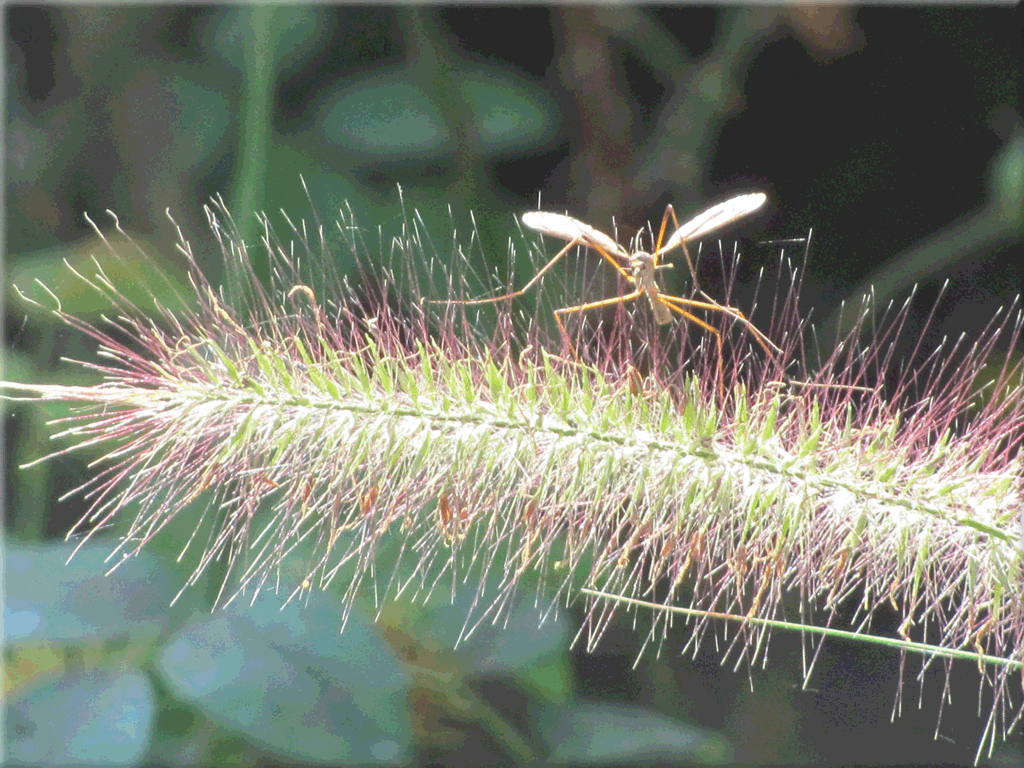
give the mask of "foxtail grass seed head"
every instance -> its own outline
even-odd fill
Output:
[[[778,621],[782,596],[797,595],[805,615],[823,623],[854,596],[863,625],[879,607],[899,611],[904,641],[939,638],[929,653],[963,651],[991,665],[994,698],[989,735],[1021,718],[1006,692],[1024,657],[1021,527],[1024,421],[1020,365],[986,368],[997,342],[1020,346],[1021,315],[1014,307],[975,339],[960,339],[904,364],[897,353],[911,304],[876,310],[869,298],[855,308],[856,326],[818,361],[809,359],[810,331],[797,312],[799,273],[780,260],[783,275],[765,313],[753,305],[727,313],[737,302],[731,294],[679,299],[715,336],[689,322],[657,323],[638,301],[558,318],[574,349],[568,354],[548,310],[586,301],[586,285],[542,291],[531,297],[482,305],[463,303],[479,284],[455,235],[450,253],[436,253],[415,213],[390,232],[369,237],[345,209],[332,232],[292,224],[282,240],[264,218],[260,252],[270,254],[271,286],[260,285],[229,213],[218,201],[206,211],[227,265],[226,291],[207,282],[184,235],[180,239],[195,291],[172,310],[165,301],[148,313],[133,305],[101,268],[75,274],[83,286],[105,295],[116,309],[94,325],[71,316],[44,286],[20,286],[22,297],[99,342],[99,359],[80,363],[101,380],[90,387],[5,383],[7,394],[77,404],[81,409],[54,424],[66,450],[103,450],[95,478],[79,489],[92,506],[71,535],[83,541],[109,527],[121,531],[119,551],[135,555],[187,508],[201,515],[183,556],[195,557],[196,579],[215,563],[225,571],[223,598],[273,587],[298,596],[312,589],[338,589],[352,601],[369,585],[377,597],[474,588],[466,572],[501,574],[502,593],[488,595],[477,609],[492,619],[528,584],[553,604],[590,594],[586,644],[598,642],[616,598],[643,600],[666,609],[660,632],[669,633],[669,607],[693,612],[692,643],[700,643],[717,615],[742,620],[739,643],[751,661],[764,652],[765,621]],[[321,278],[337,239],[361,261],[358,279]],[[540,236],[521,230],[514,244],[547,261]],[[975,389],[983,368],[989,377],[985,391]]]

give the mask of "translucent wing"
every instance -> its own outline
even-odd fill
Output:
[[[587,245],[601,249],[610,256],[628,260],[629,255],[622,246],[615,242],[612,238],[587,224],[566,215],[541,211],[531,211],[522,215],[522,220],[524,225],[543,234],[569,241],[578,240]]]
[[[688,221],[672,234],[659,252],[665,252],[677,246],[682,242],[701,237],[718,228],[752,213],[760,208],[767,200],[766,194],[759,192],[739,195],[709,208]]]

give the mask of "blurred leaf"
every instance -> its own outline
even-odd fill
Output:
[[[40,680],[53,678],[63,673],[67,666],[68,655],[61,645],[46,644],[22,649],[6,655],[4,673],[4,694],[7,698],[37,685]]]
[[[354,80],[326,102],[322,112],[321,123],[324,136],[347,151],[390,162],[431,154],[454,152],[445,116],[448,110],[421,84],[415,70],[388,67],[379,69],[366,77]],[[456,71],[449,75],[472,113],[462,118],[473,124],[477,145],[470,148],[479,154],[492,155],[541,146],[552,139],[556,125],[557,105],[550,95],[530,80],[517,77],[500,68],[474,68]]]
[[[724,739],[701,729],[694,728],[649,710],[638,707],[585,703],[566,708],[550,707],[537,718],[542,737],[551,747],[550,761],[559,764],[622,765],[640,762],[669,761],[673,763],[722,763],[731,760],[731,749]]]
[[[477,134],[483,145],[490,152],[500,153],[537,148],[553,139],[557,122],[558,106],[548,93],[530,81],[512,76],[508,70],[494,70],[476,69],[457,76],[463,97],[473,111]]]
[[[4,646],[43,642],[78,643],[130,633],[134,641],[147,634],[158,634],[169,622],[168,607],[176,591],[160,560],[146,553],[123,560],[111,575],[105,575],[118,561],[115,556],[109,560],[112,544],[100,538],[87,544],[66,564],[76,545],[72,543],[17,545],[8,542],[4,553],[6,561],[6,593],[3,634]]]
[[[558,703],[568,700],[572,687],[568,653],[571,634],[563,613],[553,609],[550,602],[530,589],[534,575],[525,573],[520,584],[524,593],[513,596],[508,606],[497,596],[502,588],[501,576],[489,573],[484,565],[467,567],[464,580],[454,595],[445,589],[424,600],[394,596],[393,589],[405,594],[410,584],[438,582],[448,565],[442,557],[429,571],[411,554],[400,533],[389,533],[379,538],[374,547],[375,574],[389,574],[390,586],[362,570],[359,563],[351,560],[332,569],[331,585],[342,585],[346,601],[353,599],[369,613],[379,611],[377,625],[393,645],[412,646],[415,665],[458,681],[481,676],[509,676],[531,688],[546,701]],[[312,536],[292,551],[278,566],[280,573],[297,584],[306,578],[319,583],[320,575],[308,573],[308,564],[317,560]],[[346,532],[335,539],[335,546],[342,550],[357,533]],[[487,611],[497,602],[503,605],[501,612]],[[227,593],[239,587],[238,581],[230,583]],[[394,642],[391,632],[403,639]],[[262,524],[254,521],[254,530]]]
[[[228,101],[223,95],[212,89],[204,87],[198,83],[184,78],[175,78],[169,85],[169,89],[175,94],[179,111],[176,123],[178,133],[173,154],[176,163],[183,173],[187,170],[195,170],[201,162],[207,159],[225,136],[234,116]]]
[[[291,54],[300,61],[304,61],[310,50],[314,50],[330,28],[325,19],[325,12],[306,6],[282,6],[274,8],[273,39],[260,41],[268,56],[262,65],[276,68],[287,55]],[[202,41],[203,49],[210,51],[230,67],[240,72],[246,68],[245,57],[252,33],[251,18],[248,8],[225,8],[218,19],[208,27]]]
[[[492,606],[499,579],[488,576],[488,588],[477,594],[469,588],[461,589],[454,598],[436,599],[425,605],[416,607],[405,630],[425,645],[457,652],[458,670],[463,676],[484,675],[508,675],[533,684],[550,701],[566,701],[571,685],[568,668],[569,629],[562,615],[542,601],[521,597],[496,619],[479,616],[483,606]]]
[[[39,460],[74,445],[74,439],[70,437],[55,440],[52,436],[53,430],[48,424],[54,420],[69,417],[74,407],[69,403],[23,400],[5,403],[7,464],[5,522],[8,535],[27,541],[36,541],[46,538],[49,517],[57,506],[54,501],[55,487],[69,475],[59,476],[73,458]],[[71,376],[84,385],[96,383],[95,375],[84,374],[80,368],[69,371],[70,366],[64,365],[58,370],[33,370],[34,359],[17,351],[6,350],[6,372],[11,381],[68,384]],[[87,464],[88,458],[101,456],[102,447],[79,453],[76,460]],[[17,397],[24,393],[8,390],[4,396]]]
[[[82,276],[94,282],[101,269],[123,298],[137,305],[148,316],[156,313],[156,302],[173,311],[182,309],[182,297],[194,296],[194,289],[176,275],[160,269],[159,265],[138,250],[145,240],[130,242],[122,236],[112,233],[107,242],[94,237],[74,243],[18,255],[9,261],[7,267],[8,285],[16,285],[28,296],[41,303],[43,308],[26,303],[8,291],[8,307],[32,315],[49,315],[49,310],[54,307],[53,298],[38,286],[37,280],[59,298],[63,311],[81,320],[95,321],[100,315],[111,311],[111,302],[105,295],[92,288],[70,269],[69,265]]]
[[[105,670],[96,670],[88,673],[70,673],[37,686],[6,704],[6,744],[8,764],[45,765],[77,765],[93,764],[110,766],[131,765],[141,760],[148,750],[155,718],[155,695],[148,677],[137,671],[118,673]]]
[[[13,99],[8,102],[7,129],[7,161],[6,165],[8,194],[29,191],[31,186],[40,182],[53,159],[54,151],[55,137],[47,133],[45,123],[37,117],[28,113],[21,100]]]
[[[534,593],[536,572],[521,574],[518,594],[503,597],[503,575],[492,572],[486,563],[479,561],[460,570],[460,583],[453,593],[443,588],[423,600],[396,599],[381,611],[381,623],[397,628],[408,640],[419,646],[417,655],[457,651],[459,669],[443,671],[464,676],[483,675],[509,675],[534,682],[552,700],[563,701],[569,690],[567,663],[570,632],[563,613],[554,609],[543,591]],[[388,574],[392,583],[386,588],[405,592],[411,584],[439,584],[451,564],[442,556],[428,566],[410,554],[400,533],[390,533],[377,539],[374,555],[375,573]],[[346,590],[359,583],[356,593],[371,606],[378,604],[385,587],[372,576],[360,577],[360,564],[350,560],[331,574],[334,582],[346,585]],[[343,552],[349,538],[360,534],[348,532],[336,538],[335,547]],[[282,566],[287,569],[290,559]]]
[[[359,189],[351,178],[333,170],[332,163],[319,156],[301,142],[284,138],[275,141],[269,152],[266,172],[266,214],[271,217],[274,227],[283,240],[287,242],[294,238],[279,215],[282,210],[296,223],[305,220],[312,228],[314,224],[312,209],[315,201],[315,211],[325,225],[325,235],[330,239],[334,237],[338,209],[348,202],[356,211],[371,210],[364,191]]]
[[[397,658],[358,612],[351,612],[341,632],[344,610],[339,602],[317,592],[306,605],[292,604],[282,609],[283,599],[264,592],[253,605],[237,602],[224,611],[195,620],[168,643],[157,663],[170,688],[227,727],[243,732],[249,739],[291,759],[338,764],[395,764],[408,759],[410,732],[407,707],[407,682]]]
[[[1008,142],[995,158],[990,176],[991,195],[996,214],[1005,225],[1008,231],[1020,232],[1024,225],[1024,136],[1017,136]]]
[[[324,113],[323,130],[327,139],[351,151],[392,159],[395,152],[412,155],[442,151],[449,139],[442,114],[419,85],[403,77],[404,70],[392,70],[376,74],[356,82],[336,97]]]

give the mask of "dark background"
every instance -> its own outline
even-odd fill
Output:
[[[419,209],[436,241],[469,240],[471,211],[480,236],[479,267],[504,268],[516,215],[539,204],[624,234],[658,221],[670,201],[683,217],[735,191],[762,189],[771,197],[766,212],[728,231],[744,245],[737,303],[749,296],[757,270],[778,271],[778,250],[758,243],[813,234],[801,306],[817,321],[835,323],[834,309],[874,286],[879,304],[905,298],[917,282],[916,317],[923,317],[950,281],[921,354],[945,336],[972,335],[1021,293],[1024,143],[1019,93],[1021,18],[1019,8],[737,8],[621,7],[295,8],[6,6],[6,283],[60,285],[63,258],[75,263],[98,248],[83,213],[107,228],[109,208],[170,275],[181,270],[168,210],[214,276],[221,260],[201,209],[217,193],[255,238],[252,210],[328,220],[346,202],[367,230],[395,228],[401,218],[400,183],[406,207]],[[720,674],[709,648],[704,670],[670,652],[631,670],[641,633],[625,628],[595,654],[573,656],[579,691],[587,697],[639,703],[726,734],[742,761],[968,761],[979,733],[970,681],[958,686],[956,745],[932,741],[938,693],[934,680],[923,711],[908,707],[894,726],[887,723],[898,672],[890,658],[865,674],[863,654],[831,656],[832,681],[815,680],[819,694],[796,693],[800,663],[785,639],[751,695],[743,675]],[[16,411],[5,423],[7,533],[22,541],[61,537],[83,512],[80,499],[54,505],[53,500],[91,476],[83,458],[22,472],[13,468],[49,450],[41,416]],[[67,382],[80,375],[58,361],[90,355],[87,342],[37,316],[8,291],[5,314],[7,379]],[[93,320],[101,310],[70,294],[64,308]],[[527,261],[515,265],[519,284],[529,277]],[[921,329],[911,322],[908,345]]]

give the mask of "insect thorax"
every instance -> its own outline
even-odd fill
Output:
[[[654,257],[650,254],[642,251],[636,251],[630,257],[630,269],[637,286],[645,290],[649,290],[652,286],[656,289]]]

